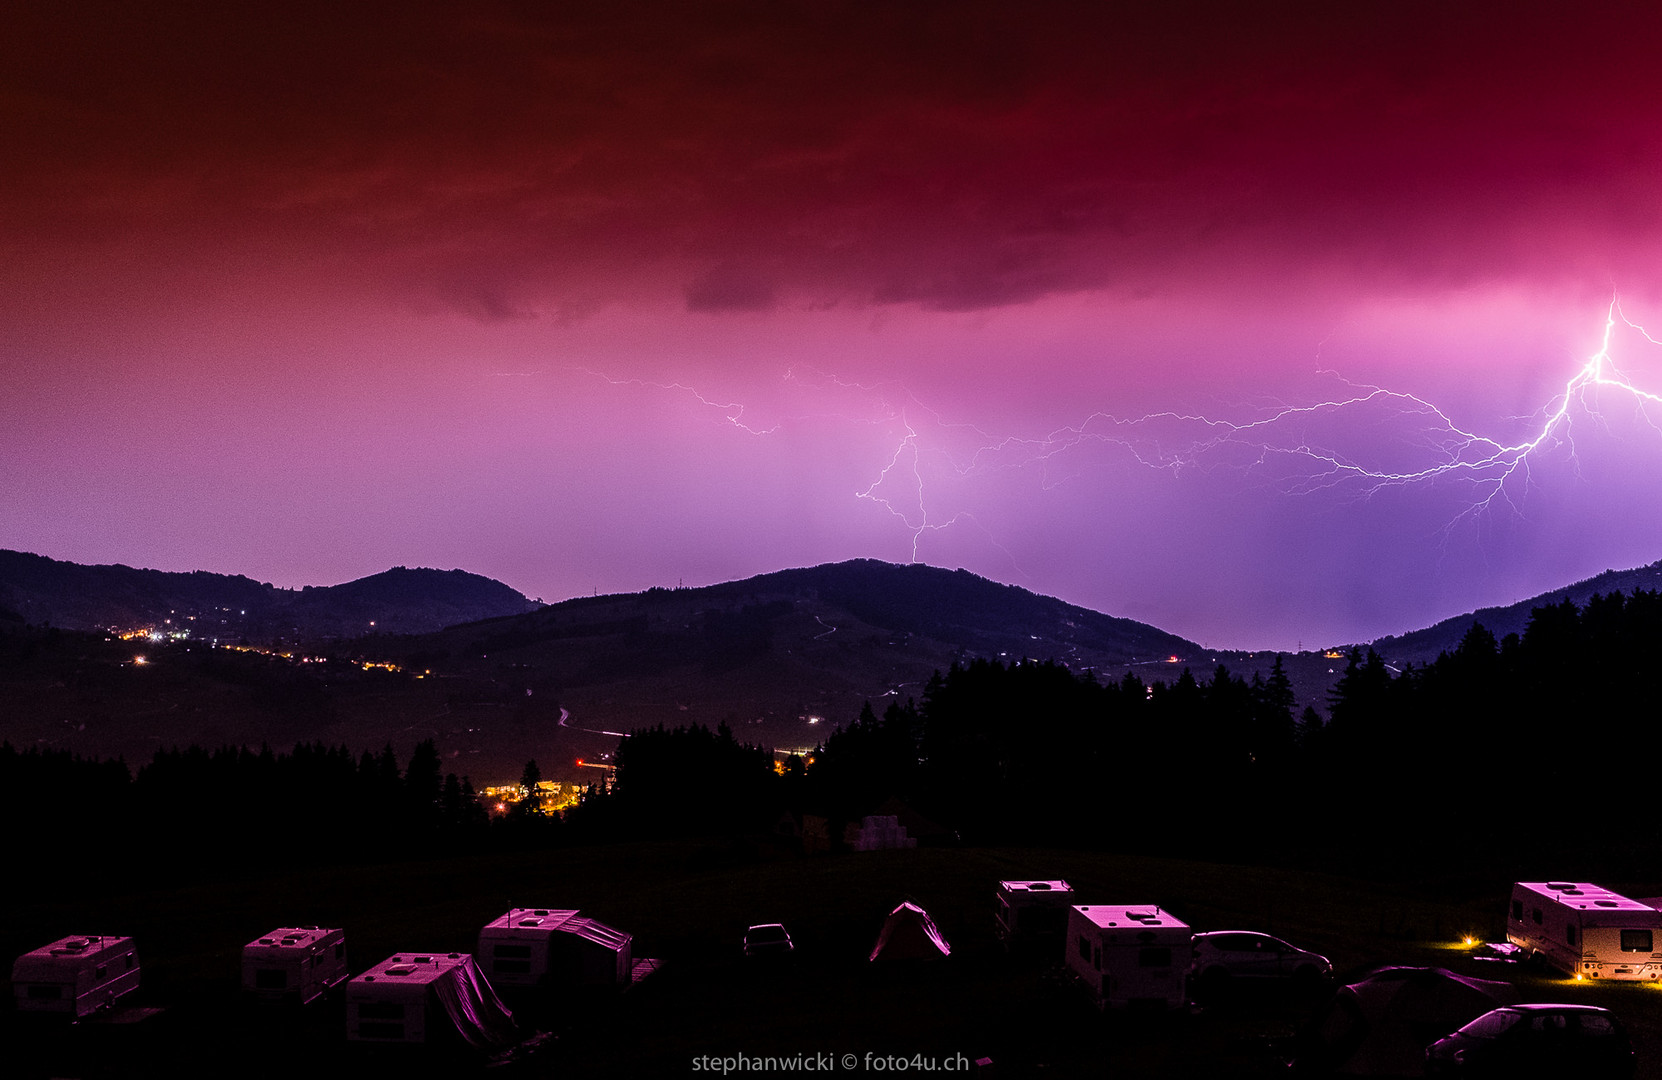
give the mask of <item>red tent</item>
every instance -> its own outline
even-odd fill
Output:
[[[888,915],[868,960],[889,959],[936,959],[950,955],[951,948],[925,910],[909,902],[903,902]]]

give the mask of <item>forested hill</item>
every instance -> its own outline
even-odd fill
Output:
[[[865,701],[918,694],[934,672],[973,658],[1054,660],[1078,671],[1090,667],[1115,679],[1129,666],[1170,667],[1169,658],[1209,665],[1211,655],[1186,640],[1147,625],[1094,612],[960,570],[855,560],[778,572],[712,586],[572,599],[520,616],[384,644],[382,649],[408,665],[503,680],[509,670],[538,694],[556,696],[587,727],[618,731],[649,724],[724,721],[745,726],[746,737],[784,747],[811,746],[824,736],[823,722],[847,722]]]
[[[193,637],[297,638],[311,640],[356,636],[371,632],[418,633],[460,623],[531,611],[541,606],[498,581],[459,570],[411,569],[400,567],[340,585],[289,590],[241,576],[204,572],[175,573],[116,565],[84,565],[16,551],[0,550],[0,607],[29,622],[71,629],[138,629],[152,626],[163,632],[189,630]]]
[[[1474,624],[1481,624],[1499,640],[1507,635],[1524,632],[1534,609],[1562,604],[1565,600],[1584,606],[1595,594],[1632,593],[1637,590],[1662,588],[1662,561],[1634,569],[1607,571],[1596,576],[1504,607],[1489,607],[1447,619],[1421,630],[1382,638],[1371,643],[1374,650],[1394,665],[1410,662],[1423,664],[1435,659],[1442,652],[1455,650]]]

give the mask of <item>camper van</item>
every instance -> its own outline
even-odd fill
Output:
[[[350,1041],[390,1043],[432,1043],[455,1035],[474,1047],[497,1046],[511,1040],[515,1021],[478,970],[472,956],[465,954],[402,954],[396,954],[350,981],[346,986],[347,1036]]]
[[[1507,940],[1567,974],[1587,979],[1662,980],[1662,911],[1588,883],[1554,882],[1519,882],[1513,886],[1507,923]]]
[[[515,908],[482,927],[477,947],[480,968],[493,983],[503,986],[531,986],[555,983],[566,985],[629,985],[632,977],[632,936],[568,909],[537,909]]]
[[[65,1013],[78,1018],[112,1006],[116,999],[139,988],[140,970],[132,938],[110,936],[67,937],[24,954],[16,959],[11,976],[18,1011]]]
[[[998,938],[1007,951],[1045,952],[1053,961],[1060,951],[1060,943],[1066,930],[1068,909],[1073,898],[1072,889],[1065,880],[999,881],[996,894],[995,929]]]
[[[1153,1005],[1168,1008],[1182,1007],[1186,1000],[1186,978],[1191,957],[1192,930],[1185,923],[1154,905],[1078,905],[1068,908],[1064,953],[1067,966],[1090,987],[1099,1008]]]
[[[280,928],[247,944],[242,951],[243,989],[258,997],[271,1000],[297,1000],[302,1004],[308,1004],[348,977],[344,931],[340,929],[306,928]]]

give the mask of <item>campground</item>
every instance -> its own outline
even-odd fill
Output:
[[[11,957],[67,934],[118,933],[135,938],[143,967],[142,988],[109,1014],[73,1026],[5,1009],[0,1015],[13,1077],[282,1076],[359,1071],[435,1075],[634,1077],[719,1072],[719,1059],[826,1055],[838,1074],[877,1075],[866,1055],[896,1057],[885,1072],[920,1071],[990,1057],[999,1076],[1219,1077],[1283,1075],[1297,1035],[1319,1004],[1318,996],[1248,987],[1209,1007],[1162,1015],[1100,1013],[1059,967],[1007,957],[994,939],[993,896],[999,879],[1066,878],[1081,903],[1157,904],[1199,930],[1260,929],[1329,956],[1342,983],[1386,964],[1436,966],[1479,978],[1512,980],[1525,1001],[1573,1001],[1603,1006],[1619,1014],[1634,1038],[1640,1077],[1662,1076],[1662,988],[1646,985],[1592,985],[1477,958],[1461,939],[1501,940],[1509,880],[1481,874],[1389,884],[1310,870],[1026,848],[926,848],[804,858],[711,840],[580,847],[377,865],[247,869],[170,886],[82,867],[65,871],[58,886],[11,890],[0,914],[0,943]],[[480,927],[516,905],[574,908],[634,935],[634,955],[662,960],[661,969],[626,992],[508,1000],[525,1026],[548,1036],[496,1065],[470,1051],[347,1044],[341,990],[304,1009],[246,1001],[239,990],[241,948],[276,926],[343,926],[354,974],[399,951],[473,952]],[[953,950],[945,960],[872,964],[866,960],[887,913],[905,899],[926,908]],[[799,946],[792,963],[747,964],[738,946],[746,925],[783,921]],[[1662,895],[1658,882],[1600,881],[1627,895]]]

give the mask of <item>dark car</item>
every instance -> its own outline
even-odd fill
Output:
[[[1426,1074],[1434,1076],[1477,1077],[1574,1077],[1588,1080],[1632,1077],[1634,1070],[1634,1054],[1628,1035],[1618,1018],[1603,1008],[1566,1004],[1525,1004],[1491,1010],[1428,1047]]]
[[[1203,995],[1219,993],[1235,979],[1287,979],[1303,986],[1314,986],[1332,975],[1332,964],[1323,956],[1297,947],[1271,935],[1250,931],[1215,931],[1194,934],[1190,977],[1196,990]]]
[[[745,933],[743,941],[743,951],[745,956],[751,958],[785,958],[794,954],[794,944],[786,928],[780,923],[752,925]]]

